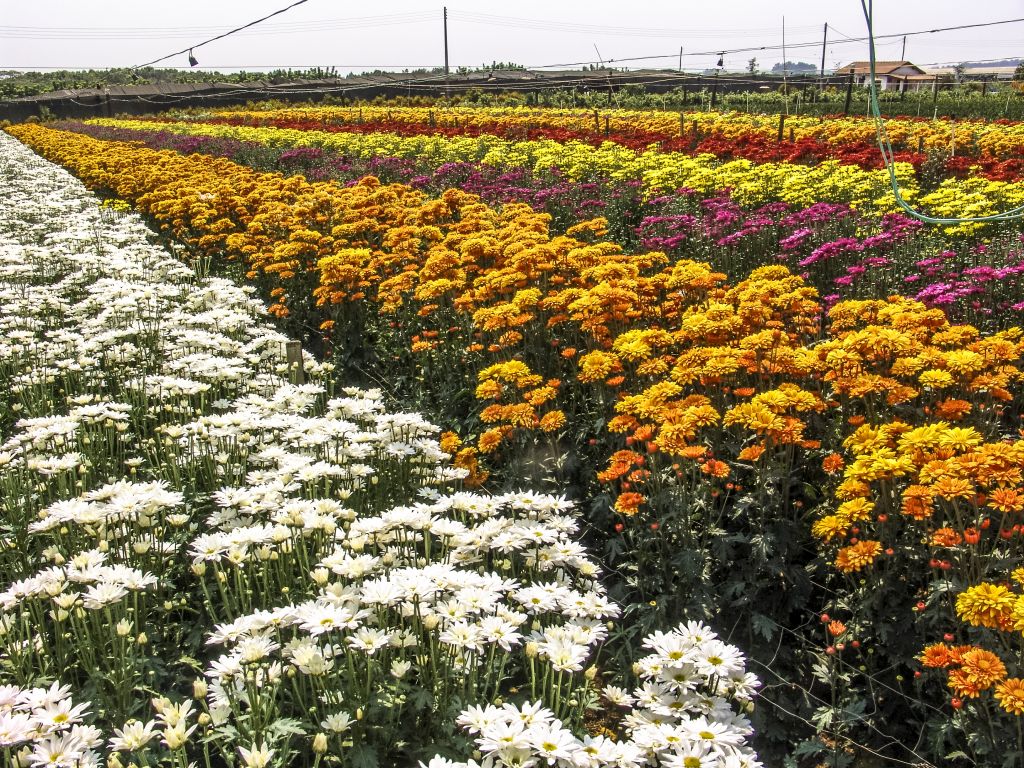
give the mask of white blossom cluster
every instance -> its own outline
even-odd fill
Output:
[[[15,765],[38,766],[73,766],[77,768],[97,768],[102,765],[99,752],[103,739],[99,728],[82,723],[88,712],[88,705],[72,702],[70,686],[54,683],[48,687],[21,688],[15,685],[0,685],[0,754],[8,755]]]
[[[701,623],[683,623],[671,632],[656,632],[644,639],[644,646],[654,651],[637,663],[638,675],[644,682],[631,693],[609,685],[604,692],[607,701],[625,711],[620,723],[622,738],[614,739],[604,735],[577,737],[548,709],[536,703],[468,708],[459,718],[460,725],[474,736],[482,761],[457,762],[437,757],[426,768],[528,768],[544,766],[579,768],[661,766],[665,768],[759,768],[761,764],[747,742],[754,730],[741,711],[750,708],[759,681],[745,670],[745,660],[738,649],[720,640],[714,632]]]

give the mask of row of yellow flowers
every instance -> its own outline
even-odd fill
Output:
[[[344,155],[363,158],[386,156],[409,158],[434,165],[450,162],[480,162],[504,168],[528,167],[538,171],[557,167],[574,180],[598,173],[622,180],[639,179],[650,195],[686,187],[708,195],[727,189],[741,205],[753,206],[778,201],[805,208],[816,202],[847,203],[869,213],[881,214],[898,210],[886,171],[862,169],[829,161],[813,166],[784,163],[756,164],[744,159],[721,162],[711,155],[690,156],[682,153],[636,152],[608,141],[598,148],[580,142],[530,141],[512,142],[492,136],[468,137],[419,136],[407,137],[384,133],[369,134],[247,127],[187,122],[174,123],[100,118],[89,122],[110,127],[228,138],[279,147],[317,147]],[[1024,204],[1024,183],[973,178],[945,180],[935,191],[921,195],[912,166],[897,163],[897,175],[903,198],[935,217],[974,217],[992,214]],[[947,235],[975,233],[982,225],[966,223],[945,228]]]
[[[668,260],[662,253],[630,255],[603,239],[603,221],[582,222],[562,236],[548,235],[548,217],[516,203],[497,210],[456,189],[432,200],[404,185],[381,185],[371,177],[349,188],[256,172],[224,160],[164,152],[28,125],[8,129],[39,152],[65,165],[91,186],[124,197],[204,255],[244,260],[251,275],[273,291],[276,313],[316,323],[330,336],[368,327],[403,339],[427,388],[474,387],[476,434],[447,435],[445,446],[482,482],[478,454],[533,455],[540,444],[553,459],[566,441],[599,441],[606,464],[597,479],[609,489],[620,529],[633,525],[638,559],[648,547],[645,532],[669,551],[702,551],[693,538],[718,535],[725,515],[751,531],[767,531],[786,517],[803,526],[802,499],[790,496],[791,477],[812,478],[814,465],[841,471],[840,440],[854,456],[829,511],[812,529],[839,569],[860,579],[877,572],[901,598],[916,599],[884,563],[901,547],[911,556],[923,531],[938,548],[992,527],[990,548],[964,566],[961,615],[972,624],[990,621],[974,596],[983,583],[1004,581],[1022,562],[1020,550],[1004,544],[1005,516],[1019,513],[1024,452],[1018,443],[993,442],[1005,409],[1018,405],[1024,340],[1017,329],[985,337],[972,327],[950,325],[943,312],[903,298],[840,302],[825,317],[814,291],[781,266],[761,268],[732,287],[706,263]],[[1006,674],[954,688],[957,693],[995,686],[1005,711],[1021,714],[1015,687],[1024,670],[1008,657]],[[867,608],[850,622],[865,638],[874,628]],[[665,557],[637,566],[646,580],[668,564]],[[924,596],[940,609],[956,588]],[[1000,628],[1015,628],[1014,606],[998,619]],[[941,553],[934,572],[946,574]]]
[[[734,112],[690,111],[678,112],[607,109],[595,110],[515,107],[404,107],[367,105],[355,107],[321,106],[274,109],[218,110],[206,114],[224,118],[306,120],[342,125],[368,121],[383,121],[412,125],[434,125],[453,128],[466,127],[498,132],[527,126],[559,128],[577,131],[640,131],[673,135],[695,129],[702,135],[717,135],[730,140],[754,134],[770,139],[776,136],[779,120],[777,116]],[[887,134],[894,144],[909,149],[977,150],[986,155],[999,158],[1018,156],[1024,151],[1024,124],[970,120],[889,118],[885,122]],[[795,140],[811,138],[828,143],[852,143],[875,142],[875,122],[862,117],[823,117],[790,114],[784,121],[785,136],[792,130]]]

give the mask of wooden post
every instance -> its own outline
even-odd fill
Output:
[[[844,116],[849,114],[852,96],[852,92],[854,80],[854,72],[851,67],[848,77],[844,108]]]
[[[795,130],[793,127],[789,127],[789,142],[794,144],[795,140]]]
[[[286,359],[288,366],[288,373],[289,381],[295,385],[302,385],[306,383],[306,379],[303,364],[301,342],[294,340],[286,341]]]
[[[781,143],[783,139],[784,132],[785,116],[782,112],[779,115],[777,137],[777,143]]]
[[[596,108],[594,111],[595,130],[595,134],[600,133],[600,118],[599,113]]]
[[[610,117],[606,115],[605,120],[604,133],[607,138],[610,134]]]
[[[938,75],[935,75],[933,82],[933,106],[937,105],[938,83]]]
[[[711,93],[710,107],[713,109],[716,105],[717,101],[718,87],[719,82],[718,77],[718,71],[716,68],[712,94]]]
[[[923,154],[924,150],[924,138],[919,136],[918,140],[918,144],[917,151],[919,154]]]
[[[680,112],[679,116],[679,120],[680,128],[679,126],[680,136],[683,136],[685,133],[685,120],[684,116],[682,112]]]

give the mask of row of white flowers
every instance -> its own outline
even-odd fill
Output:
[[[7,193],[0,224],[0,572],[10,575],[0,594],[0,747],[7,764],[51,766],[268,766],[408,764],[453,765],[460,755],[488,765],[756,766],[745,716],[757,684],[738,651],[698,624],[648,637],[649,655],[635,666],[641,684],[632,692],[603,683],[596,657],[615,629],[618,610],[599,585],[599,569],[576,540],[579,525],[569,501],[529,492],[491,497],[457,490],[461,476],[438,446],[438,430],[415,414],[388,412],[378,390],[334,389],[330,366],[304,356],[304,385],[285,361],[285,338],[271,327],[251,289],[197,274],[155,241],[141,219],[102,207],[77,181],[0,132],[0,180]],[[602,719],[603,736],[584,735],[586,714]]]

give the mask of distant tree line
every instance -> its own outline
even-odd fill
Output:
[[[245,71],[230,73],[200,70],[168,69],[147,67],[138,69],[124,68],[77,70],[62,70],[47,72],[0,71],[0,99],[11,99],[68,89],[101,88],[112,86],[122,86],[175,83],[210,83],[214,82],[245,83],[260,81],[277,84],[296,79],[318,79],[338,77],[336,68],[314,68],[306,70],[277,69],[266,72]]]

